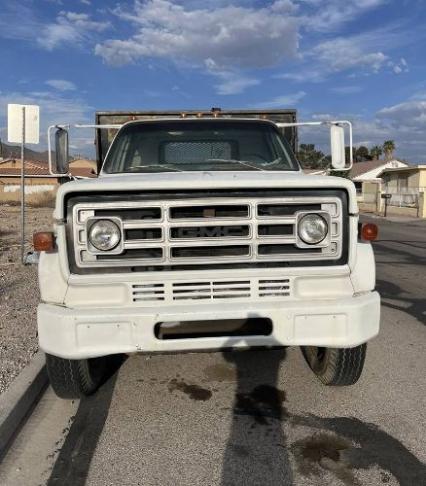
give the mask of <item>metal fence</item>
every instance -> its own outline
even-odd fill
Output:
[[[407,188],[400,190],[396,189],[389,189],[385,192],[392,195],[387,204],[391,206],[404,207],[419,208],[419,196],[420,192],[424,192],[425,188],[417,188],[413,189]]]

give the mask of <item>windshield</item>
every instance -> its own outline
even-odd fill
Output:
[[[299,169],[288,143],[275,127],[269,123],[260,121],[241,121],[217,120],[207,121],[189,120],[167,122],[137,123],[126,125],[117,135],[111,147],[102,170],[107,173],[171,172],[196,171],[224,171],[228,170],[249,171],[287,171]]]

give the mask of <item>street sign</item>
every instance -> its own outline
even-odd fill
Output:
[[[39,106],[34,105],[8,104],[8,143],[20,143],[39,144]],[[23,135],[25,132],[25,140],[23,140]],[[25,119],[25,127],[23,127],[24,121]],[[24,113],[24,108],[25,110],[25,116]]]
[[[381,198],[384,199],[391,199],[392,195],[393,194],[381,194]]]

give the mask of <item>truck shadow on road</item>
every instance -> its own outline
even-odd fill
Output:
[[[379,239],[378,242],[383,243],[391,243],[405,246],[418,249],[425,249],[426,251],[426,241],[418,240],[408,240],[400,241],[402,240],[383,239]]]
[[[122,355],[111,356],[110,372],[105,382],[94,395],[81,399],[77,413],[54,465],[52,472],[46,486],[85,486],[92,458],[107,419],[110,406],[114,391],[119,369],[126,358]]]
[[[380,240],[373,244],[377,263],[377,274],[383,278],[377,278],[376,287],[382,298],[382,305],[391,309],[407,313],[421,323],[426,324],[426,301],[421,289],[421,287],[409,286],[410,291],[405,290],[394,282],[403,282],[402,278],[395,278],[394,272],[398,272],[403,276],[405,273],[407,279],[416,279],[416,273],[419,277],[423,268],[426,267],[426,258],[422,255],[408,251],[408,247],[413,247],[421,249],[426,246],[426,242],[422,241],[408,241],[404,242],[391,240]],[[390,247],[385,243],[398,243],[403,247]]]
[[[295,471],[317,484],[327,484],[327,478],[334,477],[336,481],[349,486],[361,486],[355,470],[367,470],[375,466],[380,467],[381,483],[391,482],[391,475],[403,486],[411,486],[415,484],[426,484],[426,467],[399,441],[373,424],[367,423],[353,417],[337,417],[325,418],[311,414],[305,415],[290,413],[286,407],[286,393],[278,384],[279,371],[286,356],[285,350],[258,351],[224,353],[225,359],[235,364],[238,381],[233,409],[233,420],[223,460],[222,486],[292,485]],[[298,438],[289,444],[289,436]]]
[[[285,398],[285,392],[277,387],[279,369],[286,356],[286,350],[263,350],[239,351],[224,353],[225,360],[235,365],[237,386],[234,403],[232,424],[224,456],[222,478],[222,486],[241,485],[254,485],[265,484],[265,478],[271,484],[292,484],[292,470],[290,465],[282,421],[287,420],[287,413],[284,407]]]
[[[426,265],[426,257],[423,255],[419,255],[417,250],[421,250],[425,247],[425,243],[420,241],[416,242],[406,242],[394,240],[379,240],[373,243],[374,252],[375,254],[377,263],[383,265],[389,264],[392,265],[411,265],[422,266]],[[414,248],[417,253],[408,251]],[[402,246],[402,248],[393,246],[396,244]],[[419,242],[422,246],[413,245]]]
[[[380,293],[382,305],[391,309],[400,311],[408,314],[426,326],[426,298],[417,298],[408,294],[408,295],[396,284],[386,281],[378,279],[376,283],[376,290]]]

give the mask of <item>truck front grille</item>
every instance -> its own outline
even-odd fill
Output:
[[[253,298],[259,298],[272,299],[277,298],[290,297],[291,293],[291,282],[289,278],[255,279],[251,279],[182,281],[172,281],[157,283],[135,284],[131,285],[132,300],[136,304],[155,304],[174,303],[198,300],[249,300]]]
[[[277,266],[284,264],[331,262],[339,260],[343,255],[345,232],[345,217],[342,198],[337,196],[335,190],[333,195],[297,196],[263,197],[230,197],[166,199],[149,200],[140,199],[92,202],[76,202],[72,208],[72,236],[73,258],[76,267],[81,269],[110,268],[116,271],[120,268],[132,267],[133,271],[178,270],[192,268],[197,269],[221,267],[228,265],[262,265]],[[87,222],[94,218],[113,218],[121,224],[123,238],[120,247],[110,252],[97,251],[89,244],[87,236]],[[319,212],[328,218],[329,226],[329,237],[319,245],[302,245],[297,235],[297,218],[298,212]]]

